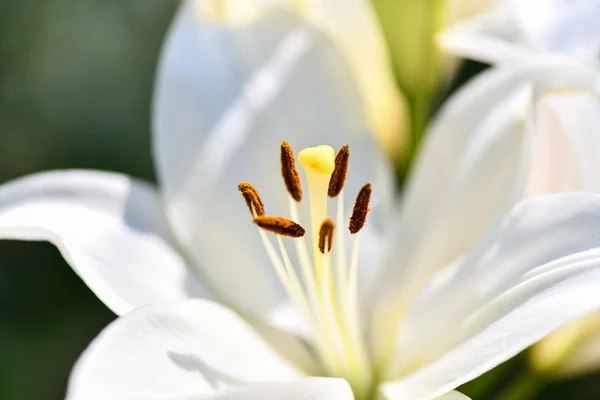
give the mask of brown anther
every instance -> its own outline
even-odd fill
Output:
[[[238,189],[241,193],[252,216],[254,217],[254,211],[258,216],[262,216],[265,214],[264,209],[264,204],[256,188],[251,184],[246,182],[242,182],[238,185]]]
[[[330,218],[328,218],[323,221],[319,233],[319,237],[318,246],[321,253],[325,254],[325,246],[327,241],[327,252],[331,252],[333,240],[334,230],[335,226],[333,220]]]
[[[353,209],[352,215],[350,219],[349,228],[350,233],[354,234],[358,232],[362,229],[364,225],[366,220],[367,214],[370,210],[369,205],[372,189],[371,183],[367,183],[362,187],[357,196]]]
[[[289,143],[285,141],[282,141],[281,146],[281,171],[287,190],[294,200],[298,202],[302,200],[302,191],[300,178],[297,170],[293,151]]]
[[[296,238],[304,236],[305,230],[302,226],[290,220],[283,217],[275,216],[268,216],[265,215],[254,218],[254,222],[261,228],[279,235],[291,237]]]
[[[335,167],[330,179],[329,183],[328,192],[329,197],[336,197],[342,191],[346,178],[350,153],[348,145],[343,145],[340,149],[337,154],[335,160]]]

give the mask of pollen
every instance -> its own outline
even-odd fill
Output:
[[[281,171],[287,190],[293,199],[298,202],[302,200],[302,191],[300,178],[297,170],[293,151],[289,143],[284,140],[281,144],[281,152],[280,156],[281,162]]]
[[[238,189],[241,193],[252,216],[254,217],[254,211],[257,216],[262,216],[265,214],[264,209],[264,204],[256,188],[251,184],[246,182],[242,182],[238,185]]]
[[[326,251],[331,252],[335,227],[334,221],[330,218],[326,218],[321,225],[319,233],[319,242],[318,244],[320,252],[324,255]],[[325,248],[327,244],[327,249]]]
[[[346,178],[350,153],[349,146],[345,145],[340,148],[335,158],[335,167],[329,182],[328,193],[329,197],[335,197],[339,195],[343,188]]]
[[[300,225],[290,220],[283,217],[277,216],[270,216],[262,215],[264,216],[259,216],[254,219],[254,222],[261,228],[279,235],[291,237],[296,238],[303,237],[305,233],[305,229]]]
[[[312,170],[318,173],[329,176],[335,170],[335,151],[331,146],[325,145],[321,145],[316,147],[306,148],[300,151],[298,155],[298,162],[307,170]]]
[[[367,214],[370,210],[369,205],[372,189],[371,184],[367,182],[361,189],[358,194],[354,205],[352,214],[349,225],[349,230],[351,234],[355,234],[360,231],[363,227],[366,221]]]

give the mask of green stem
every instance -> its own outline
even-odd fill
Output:
[[[428,122],[429,117],[430,95],[423,93],[419,93],[414,96],[407,96],[410,110],[410,142],[406,157],[401,162],[398,166],[400,176],[405,177],[409,174],[411,168],[412,168],[414,159],[418,151],[420,143]]]
[[[533,399],[544,389],[548,382],[545,377],[532,371],[526,371],[515,378],[496,398],[496,400],[526,400]]]
[[[429,117],[429,104],[430,96],[424,93],[420,93],[411,100],[412,134],[412,148],[411,148],[413,155],[418,150],[419,144],[424,133]]]

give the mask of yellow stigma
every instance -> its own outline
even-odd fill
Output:
[[[331,175],[335,167],[335,151],[331,146],[325,145],[315,146],[317,147],[306,148],[300,151],[298,155],[298,162],[307,170],[309,169],[321,174]]]

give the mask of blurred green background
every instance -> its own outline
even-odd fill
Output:
[[[168,0],[0,0],[0,183],[24,175],[48,169],[67,168],[91,168],[117,171],[153,181],[154,173],[150,153],[149,116],[154,70],[161,42],[178,2]],[[80,353],[90,341],[114,316],[83,284],[53,246],[43,243],[0,241],[0,400],[54,400],[63,398],[69,371]],[[524,363],[521,356],[463,388],[476,399],[494,399],[506,386],[505,380],[513,380],[522,373]],[[600,399],[600,373],[569,381],[547,384],[536,398],[552,400],[569,396],[574,399]],[[452,89],[481,69],[480,65],[468,64],[461,72]]]
[[[177,2],[162,0],[0,0],[0,182],[38,171],[61,168],[89,168],[115,170],[153,181],[154,174],[150,155],[149,114],[155,62],[166,30]],[[79,279],[50,244],[0,241],[0,400],[28,400],[63,399],[68,372],[76,358],[89,342],[114,316]]]

